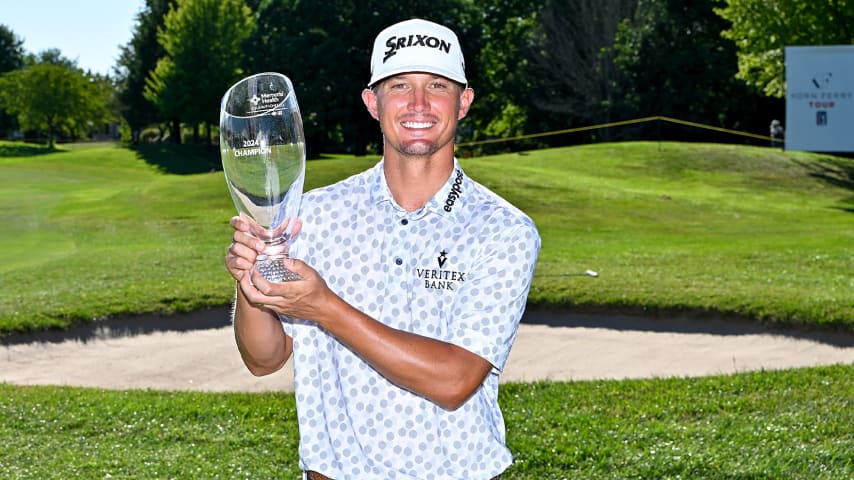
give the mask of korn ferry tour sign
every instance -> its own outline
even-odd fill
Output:
[[[794,46],[785,48],[786,76],[786,130],[785,149],[790,150],[833,152],[854,152],[854,45],[848,46],[818,46],[810,47]]]

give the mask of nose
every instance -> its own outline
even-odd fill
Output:
[[[428,98],[426,86],[418,86],[413,88],[409,100],[409,109],[417,112],[426,111],[430,109],[429,99]]]

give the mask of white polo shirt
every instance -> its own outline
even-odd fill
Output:
[[[408,213],[394,201],[386,184],[382,162],[368,170],[336,184],[305,194],[300,215],[304,225],[290,252],[316,269],[332,290],[357,309],[391,327],[438,339],[465,348],[488,360],[494,367],[480,388],[458,409],[450,411],[391,383],[341,343],[311,323],[283,318],[285,331],[294,341],[295,390],[300,431],[300,467],[339,480],[487,480],[503,472],[513,461],[505,443],[505,425],[497,402],[498,376],[508,356],[524,309],[540,246],[538,231],[528,216],[464,174],[455,159],[455,169],[443,188],[420,210]]]

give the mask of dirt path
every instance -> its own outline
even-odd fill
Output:
[[[514,381],[695,376],[763,369],[775,369],[839,363],[854,364],[854,335],[772,331],[753,325],[721,321],[679,319],[661,320],[627,316],[573,315],[530,311],[524,321],[501,380]],[[66,332],[13,337],[0,344],[0,382],[27,385],[72,385],[120,389],[143,388],[171,390],[239,391],[293,390],[291,365],[270,377],[256,378],[245,370],[237,353],[225,308],[175,317],[128,318]]]

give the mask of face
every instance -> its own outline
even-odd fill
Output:
[[[391,77],[380,82],[372,89],[363,91],[363,99],[369,111],[379,122],[384,137],[386,152],[390,149],[403,156],[429,156],[443,150],[453,151],[453,141],[458,121],[466,115],[473,98],[473,91],[441,76],[423,73],[408,73]]]

